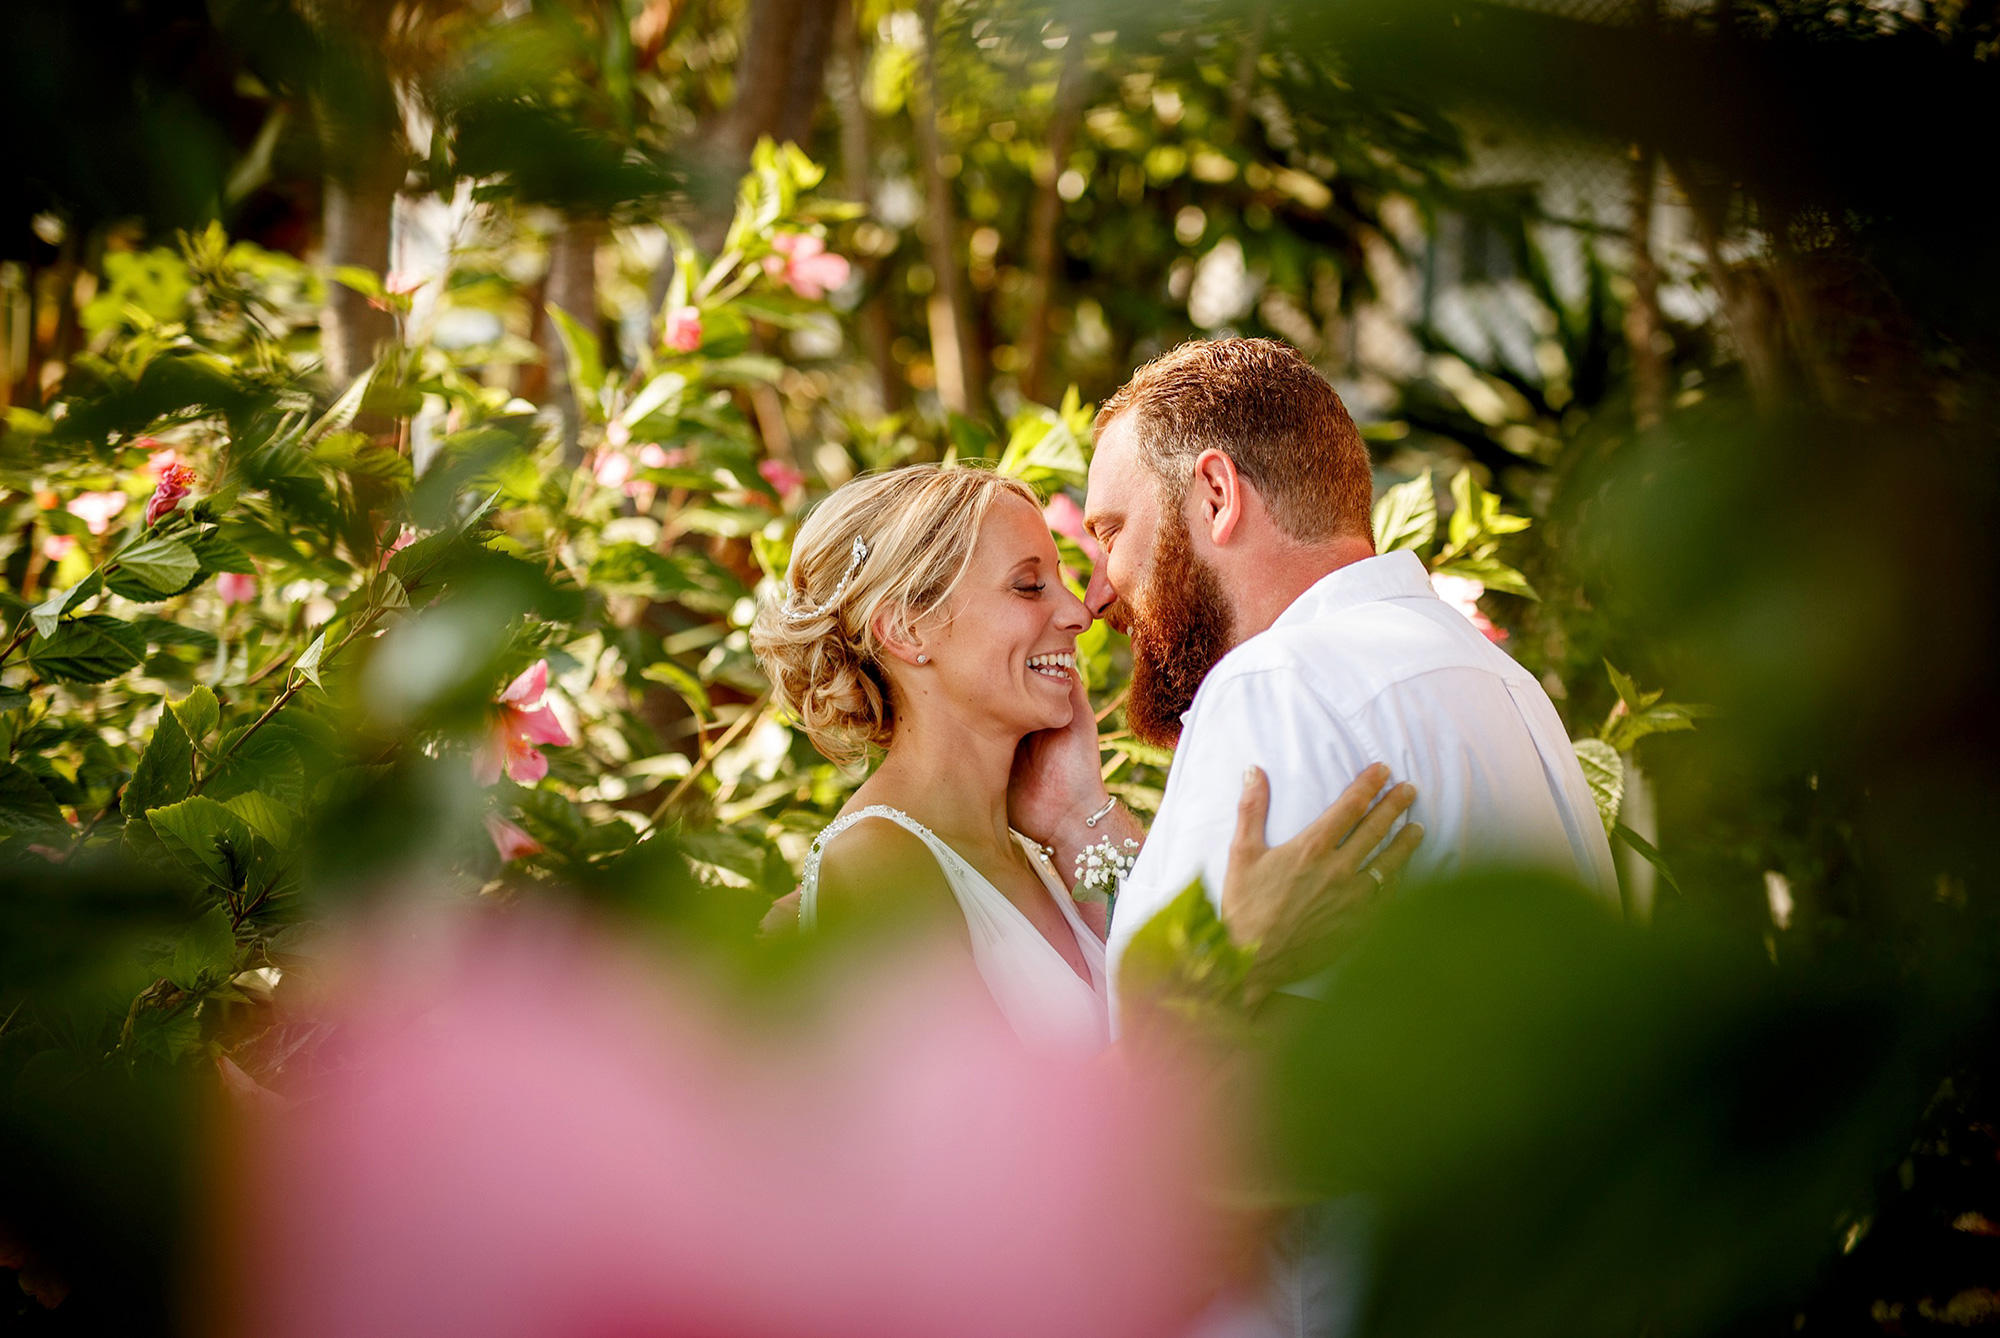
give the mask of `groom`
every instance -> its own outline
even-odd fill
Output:
[[[1126,720],[1139,738],[1177,748],[1160,810],[1118,900],[1108,942],[1111,976],[1134,932],[1199,874],[1220,907],[1247,769],[1271,777],[1266,839],[1276,844],[1297,834],[1372,763],[1417,790],[1409,818],[1424,828],[1407,876],[1423,880],[1495,863],[1552,870],[1616,901],[1615,867],[1591,795],[1561,722],[1539,683],[1433,592],[1420,558],[1407,551],[1376,555],[1371,532],[1371,466],[1360,435],[1332,387],[1286,345],[1262,338],[1189,342],[1144,367],[1099,410],[1084,525],[1104,550],[1085,595],[1090,611],[1129,633],[1135,662]],[[1052,834],[1065,864],[1090,841],[1141,835],[1137,822],[1120,809],[1087,830],[1075,820]],[[1081,789],[1070,812],[1090,813]]]
[[[1159,814],[1116,903],[1107,953],[1115,1011],[1118,964],[1137,930],[1199,875],[1233,933],[1245,936],[1229,902],[1229,864],[1301,833],[1371,764],[1386,763],[1392,780],[1416,787],[1409,820],[1424,830],[1408,871],[1419,880],[1493,864],[1550,869],[1616,902],[1616,874],[1597,810],[1561,721],[1539,683],[1434,593],[1421,560],[1412,552],[1374,553],[1370,462],[1358,431],[1330,385],[1284,344],[1257,338],[1188,343],[1142,368],[1098,412],[1084,525],[1103,549],[1085,597],[1091,613],[1129,632],[1135,662],[1126,720],[1140,739],[1177,747]],[[1262,1299],[1213,1313],[1203,1331],[1265,1336],[1344,1332],[1354,1305],[1354,1249],[1301,1244],[1312,1229],[1346,1240],[1336,1204],[1327,1220],[1295,1219],[1301,1238],[1279,1245]],[[1041,810],[1073,815],[1032,834],[1055,845],[1066,869],[1078,850],[1109,834],[1115,843],[1144,834],[1133,817],[1117,807],[1085,829],[1103,794],[1093,731],[1079,723],[1067,766],[1045,766],[1037,779],[1046,799],[1054,773],[1073,778],[1062,801]]]

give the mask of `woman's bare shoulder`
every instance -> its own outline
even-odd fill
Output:
[[[871,814],[853,822],[824,846],[820,858],[818,886],[819,912],[822,919],[874,918],[886,912],[938,914],[957,905],[947,877],[935,854],[921,837],[892,819]]]

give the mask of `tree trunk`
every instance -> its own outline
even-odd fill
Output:
[[[936,56],[938,0],[925,0],[922,9],[925,47],[911,109],[926,187],[927,207],[923,230],[928,258],[935,277],[927,311],[938,393],[946,409],[971,416],[984,411],[986,392],[972,323],[967,306],[967,285],[957,260],[957,214],[951,183],[943,171]]]
[[[725,239],[735,201],[734,182],[746,169],[754,146],[762,136],[798,141],[807,138],[823,91],[834,0],[751,0],[736,71],[736,96],[732,104],[697,134],[718,187],[692,228],[694,243],[705,254],[712,255]],[[655,272],[650,288],[653,307],[661,306],[671,282],[674,259],[670,252]]]
[[[1690,212],[1704,249],[1705,262],[1722,303],[1724,315],[1743,362],[1752,395],[1761,408],[1773,407],[1785,390],[1787,377],[1783,334],[1773,295],[1762,275],[1747,267],[1732,266],[1723,254],[1729,186],[1707,187],[1683,163],[1671,165],[1690,205]]]
[[[549,270],[542,300],[549,307],[563,311],[586,332],[602,342],[604,331],[597,297],[596,253],[605,231],[605,221],[591,217],[567,217],[551,241]],[[565,459],[573,465],[581,461],[580,435],[583,418],[558,324],[551,318],[542,322],[542,352],[547,368],[547,395],[561,416]],[[584,387],[582,393],[595,393],[596,387]]]
[[[380,276],[389,272],[391,225],[395,197],[403,176],[401,156],[392,142],[375,162],[352,174],[328,175],[324,181],[322,258],[329,271],[336,267],[356,267]],[[367,296],[329,277],[322,315],[323,353],[327,374],[337,395],[373,364],[382,345],[394,337],[394,319],[389,311],[371,305]]]
[[[1064,171],[1086,99],[1091,74],[1084,58],[1084,35],[1074,32],[1066,45],[1047,133],[1048,167],[1039,174],[1031,209],[1024,257],[1028,280],[1025,314],[1020,339],[1022,353],[1020,387],[1024,399],[1037,404],[1043,401],[1050,344],[1050,310],[1055,288],[1056,270],[1061,261],[1056,238],[1063,206],[1057,183]]]
[[[835,17],[830,85],[840,115],[842,178],[848,198],[868,206],[873,200],[871,128],[870,114],[860,91],[866,64],[851,3],[843,0]],[[894,326],[886,295],[880,290],[885,265],[879,257],[863,260],[865,294],[855,320],[865,349],[875,368],[883,412],[892,414],[902,406],[904,385],[892,352]]]
[[[1658,299],[1658,270],[1651,248],[1657,157],[1651,146],[1633,145],[1631,173],[1631,276],[1636,292],[1625,313],[1624,327],[1632,361],[1634,421],[1641,430],[1658,424],[1665,407],[1669,369],[1664,351],[1659,347],[1664,331]]]

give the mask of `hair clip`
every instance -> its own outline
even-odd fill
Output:
[[[789,592],[782,610],[786,618],[796,621],[807,621],[828,615],[837,607],[847,588],[869,553],[869,547],[865,539],[858,535],[852,540],[850,561],[843,575],[825,602],[816,608],[801,607],[795,603],[798,591]]]

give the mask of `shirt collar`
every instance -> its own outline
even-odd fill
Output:
[[[1355,561],[1325,576],[1297,598],[1272,624],[1281,627],[1313,620],[1365,603],[1391,599],[1436,597],[1423,562],[1412,550],[1400,550]]]
[[[1437,598],[1424,564],[1413,551],[1400,550],[1353,562],[1325,576],[1297,598],[1272,624],[1273,628],[1307,622],[1365,603],[1398,598]],[[1192,707],[1179,717],[1185,726],[1192,714]]]

